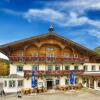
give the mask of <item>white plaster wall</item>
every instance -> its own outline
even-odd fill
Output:
[[[28,64],[27,64],[22,67],[24,67],[23,70],[32,70],[32,65]]]
[[[17,72],[17,65],[13,64],[10,64],[10,74],[17,74],[21,76],[24,76],[24,72],[23,71],[21,72]]]
[[[83,65],[79,65],[79,70],[83,70]]]
[[[93,71],[91,69],[93,64],[94,66],[95,64],[96,70],[94,71],[100,71],[99,69],[100,63],[86,63],[83,65],[87,65],[88,66],[88,70],[86,71]]]
[[[78,75],[79,83],[82,83],[82,78],[79,76]]]
[[[39,88],[40,88],[45,85],[45,80],[41,79],[38,79],[37,86]]]
[[[31,88],[32,87],[31,84],[31,78],[27,79],[24,79],[24,88]]]
[[[17,65],[11,64],[10,65],[10,74],[16,74],[17,73],[16,66]]]
[[[70,65],[70,70],[74,70],[74,65]]]
[[[60,86],[64,86],[65,84],[65,79],[66,78],[62,77],[60,79]]]

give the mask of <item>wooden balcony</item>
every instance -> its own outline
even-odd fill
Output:
[[[29,61],[34,62],[53,62],[51,63],[56,62],[61,62],[59,63],[68,62],[73,63],[77,62],[82,63],[88,62],[88,59],[84,58],[68,57],[69,58],[59,57],[39,57],[25,56],[9,56],[10,61],[15,62],[31,62]]]
[[[36,74],[34,75],[39,76],[61,76],[65,75],[65,76],[70,74],[71,71],[73,71],[75,75],[78,75],[83,73],[85,71],[81,70],[38,70],[33,72]],[[24,70],[24,77],[31,77],[32,75],[32,70]]]

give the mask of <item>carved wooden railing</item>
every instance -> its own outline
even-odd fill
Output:
[[[37,62],[74,62],[72,63],[76,62],[85,63],[83,62],[88,62],[88,59],[84,58],[79,58],[81,57],[77,58],[79,57],[75,58],[77,57],[70,57],[66,58],[62,57],[39,57],[25,56],[9,56],[10,61],[22,61],[26,62],[30,61]]]

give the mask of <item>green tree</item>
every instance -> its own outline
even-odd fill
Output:
[[[99,46],[95,48],[94,51],[100,54],[100,46]]]

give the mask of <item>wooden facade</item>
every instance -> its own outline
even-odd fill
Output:
[[[72,63],[78,62],[83,63],[88,62],[93,63],[100,62],[99,59],[100,59],[100,55],[96,54],[95,52],[84,47],[79,45],[80,44],[75,43],[72,41],[66,39],[57,35],[58,34],[53,33],[49,33],[47,34],[41,35],[39,36],[26,39],[19,41],[18,41],[3,45],[0,47],[2,51],[6,53],[5,54],[9,57],[10,61],[14,62],[15,61],[21,61],[26,62],[30,61],[34,62],[38,61],[42,62],[40,61],[45,61],[45,62],[49,60],[50,61],[55,61],[53,62],[61,61],[62,63],[71,62],[69,63],[73,62]],[[53,54],[52,57],[48,57],[47,54]],[[48,48],[53,48],[53,50],[48,50]]]

